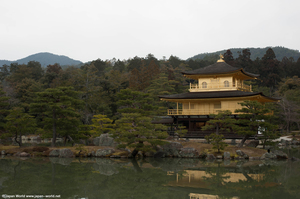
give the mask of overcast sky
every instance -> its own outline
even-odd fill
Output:
[[[0,59],[13,61],[40,52],[48,52],[59,55],[64,55],[83,62],[91,61],[99,58],[103,60],[115,58],[123,60],[136,56],[143,57],[150,53],[159,59],[173,55],[182,59],[186,59],[200,53],[209,52],[232,48],[236,48],[276,46],[282,46],[292,49],[300,50],[300,0],[294,0],[205,0],[97,0],[0,0]]]

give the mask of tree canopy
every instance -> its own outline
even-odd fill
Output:
[[[14,107],[23,108],[26,113],[34,117],[39,127],[45,130],[44,136],[53,137],[53,123],[60,138],[71,139],[87,138],[94,135],[81,133],[78,126],[85,125],[95,125],[93,120],[98,115],[104,115],[115,124],[127,114],[132,113],[140,114],[140,117],[148,117],[154,120],[156,116],[167,115],[166,110],[177,106],[173,103],[159,100],[158,95],[177,94],[187,92],[189,83],[195,83],[195,80],[184,78],[181,71],[194,70],[214,63],[218,58],[219,53],[210,55],[206,53],[202,58],[183,60],[174,55],[167,58],[157,59],[152,53],[142,57],[136,57],[125,60],[121,60],[114,58],[110,60],[103,60],[99,59],[88,62],[76,67],[72,66],[67,67],[52,63],[44,68],[42,63],[35,61],[20,63],[10,63],[0,66],[0,79],[1,83],[0,100],[0,121],[3,127],[6,122],[5,118]],[[270,97],[279,96],[283,98],[278,106],[274,106],[272,110],[280,117],[271,123],[276,123],[284,131],[290,132],[300,129],[299,115],[300,105],[299,79],[300,73],[300,58],[291,53],[287,53],[282,57],[283,48],[272,48],[260,49],[260,56],[257,56],[257,52],[251,48],[243,49],[230,49],[222,51],[224,58],[227,63],[236,67],[240,67],[251,73],[260,74],[259,80],[251,80],[254,92],[262,92]],[[72,87],[72,92],[77,93],[75,98],[72,93],[65,93],[60,89]],[[50,93],[54,95],[62,95],[57,102],[51,101]],[[218,125],[223,129],[222,124],[213,121],[206,127]],[[75,102],[81,106],[75,106],[71,99]],[[4,127],[0,128],[3,133],[6,129]],[[253,133],[248,133],[243,129],[244,135]],[[57,117],[53,117],[53,109]],[[246,123],[241,125],[249,125]]]
[[[83,107],[83,102],[79,98],[79,93],[75,91],[72,87],[59,87],[57,88],[49,88],[42,92],[38,92],[34,103],[30,104],[30,110],[32,114],[37,114],[41,121],[41,125],[46,132],[52,132],[52,146],[55,146],[57,135],[59,135],[66,138],[73,135],[73,138],[80,138],[80,135],[78,135],[78,127],[80,124],[80,116],[78,112],[79,108]]]
[[[270,122],[271,118],[273,117],[273,113],[271,109],[270,109],[266,106],[256,101],[246,101],[242,103],[241,102],[242,108],[238,109],[234,112],[239,113],[239,119],[237,120],[237,124],[240,125],[236,128],[236,132],[244,136],[239,146],[242,147],[246,140],[251,136],[257,135],[258,133],[262,133],[265,137],[267,139],[272,139],[276,138],[275,134],[278,127],[276,125],[272,125]]]

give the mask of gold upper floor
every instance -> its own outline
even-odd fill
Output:
[[[218,91],[226,91],[239,90],[248,92],[252,92],[252,87],[251,85],[247,85],[245,84],[243,79],[239,79],[233,76],[229,76],[227,77],[204,77],[199,78],[197,83],[195,84],[190,83],[189,93],[190,92],[199,92]]]

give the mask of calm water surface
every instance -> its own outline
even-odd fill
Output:
[[[300,198],[300,161],[296,162],[288,161],[219,161],[209,162],[196,159],[156,159],[152,158],[134,161],[135,160],[105,159],[87,159],[35,158],[25,159],[4,157],[0,161],[0,199],[2,194],[13,195],[19,194],[28,195],[60,195],[60,198],[117,199],[131,198],[144,199],[150,198],[153,199],[167,198],[178,199],[207,199],[224,198],[283,199],[289,198],[294,199]],[[290,151],[290,155],[299,156],[299,152]]]

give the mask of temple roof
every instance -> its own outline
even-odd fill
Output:
[[[258,74],[253,74],[245,71],[241,68],[237,68],[230,65],[225,62],[217,62],[213,64],[208,66],[191,71],[182,72],[182,74],[187,75],[204,75],[221,74],[232,73],[240,71],[244,73],[246,75],[252,77],[257,77],[260,75]]]
[[[269,97],[264,95],[262,92],[247,92],[236,90],[238,91],[221,91],[201,92],[191,92],[178,94],[168,95],[163,95],[159,96],[159,98],[164,99],[200,99],[219,98],[224,98],[243,97],[249,97],[259,95],[271,101],[277,101],[281,99],[279,98]]]

